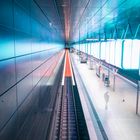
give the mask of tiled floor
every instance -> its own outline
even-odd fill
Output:
[[[72,57],[73,57],[77,67],[80,75],[88,91],[88,93],[93,102],[95,108],[98,114],[100,119],[109,139],[112,140],[140,140],[140,115],[136,115],[135,113],[136,99],[136,92],[137,92],[136,88],[132,86],[120,79],[120,78],[116,77],[116,89],[114,93],[113,88],[113,77],[111,74],[111,83],[110,87],[105,87],[101,79],[96,76],[95,68],[94,70],[90,70],[89,68],[89,64],[81,64],[78,59],[78,55],[72,55]],[[109,93],[109,98],[108,107],[109,108],[105,109],[105,102],[104,95],[107,90]],[[140,112],[140,104],[139,106],[139,114]],[[125,101],[122,100],[124,99]]]

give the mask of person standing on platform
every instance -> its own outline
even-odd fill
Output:
[[[106,91],[104,95],[105,103],[105,108],[107,111],[108,108],[109,96],[108,92],[109,94],[108,90],[107,93]]]

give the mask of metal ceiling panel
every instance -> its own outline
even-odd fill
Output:
[[[132,27],[131,27],[134,33],[140,21],[139,16],[140,18],[139,12],[138,12],[140,9],[140,2],[137,0],[131,1],[133,0],[127,1],[129,0],[115,0],[117,1],[111,0],[103,0],[105,1],[99,0],[101,1],[93,0],[89,0],[89,3],[86,1],[88,4],[87,6],[84,2],[85,7],[83,9],[83,5],[78,5],[81,2],[77,2],[77,9],[75,8],[75,11],[72,11],[71,15],[75,15],[73,22],[71,24],[71,41],[78,41],[79,35],[79,25],[78,23],[80,22],[80,29],[81,35],[80,33],[81,38],[86,38],[87,36],[87,34],[93,34],[97,32],[99,33],[100,32],[102,33],[107,32],[110,34],[113,29],[114,31],[115,26],[121,30],[126,28],[128,23],[130,23]],[[81,14],[81,11],[85,8],[87,9]],[[76,7],[75,4],[73,7]],[[130,36],[127,37],[130,38]],[[80,20],[79,19],[80,16]]]
[[[44,14],[48,20],[49,26],[53,28],[51,29],[55,28],[56,31],[60,33],[62,38],[64,38],[64,17],[62,7],[60,3],[60,1],[56,0],[58,1],[54,0],[34,0],[42,10]]]
[[[52,26],[62,35],[63,39],[65,34],[65,41],[68,42],[78,41],[79,37],[79,30],[81,33],[81,38],[85,38],[88,36],[90,36],[101,33],[103,34],[105,32],[110,34],[115,28],[116,26],[120,32],[119,34],[126,28],[128,23],[132,25],[132,30],[136,30],[137,27],[140,21],[140,16],[139,12],[140,8],[140,1],[138,0],[115,0],[117,1],[111,0],[60,0],[34,0],[41,9],[45,16],[40,18],[40,20],[43,24],[50,24],[45,27],[50,26]],[[45,17],[48,21],[48,23],[47,23],[42,19]],[[130,38],[130,36],[127,37]]]

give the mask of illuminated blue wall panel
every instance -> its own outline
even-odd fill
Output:
[[[0,3],[0,25],[1,25],[7,28],[13,28],[13,2],[12,4],[13,0],[1,0]]]
[[[0,95],[2,95],[2,94],[16,83],[16,79],[15,68],[15,59],[9,59],[11,60],[0,61]]]
[[[50,23],[36,4],[35,4],[33,0],[2,0],[0,3],[0,50],[0,100],[3,102],[0,102],[0,140],[8,140],[11,136],[14,140],[14,138],[23,124],[30,111],[36,109],[38,106],[39,95],[41,84],[47,85],[47,80],[49,76],[46,76],[42,83],[41,79],[46,71],[50,69],[50,65],[54,63],[54,61],[48,62],[49,58],[50,59],[64,48],[64,40],[61,34],[48,24]]]
[[[32,53],[31,44],[31,36],[28,35],[28,34],[16,31],[15,34],[15,55],[18,56]]]
[[[30,20],[31,22],[30,14],[23,6],[16,2],[14,4],[14,26],[17,31],[20,31],[26,33],[30,33],[31,29],[31,24]],[[27,7],[28,10],[30,7]]]
[[[14,52],[15,54],[14,49],[14,41],[13,30],[6,28],[2,26],[0,26],[0,60],[9,58],[14,57]]]
[[[3,126],[7,121],[7,120],[11,119],[10,118],[16,110],[16,88],[13,88],[10,90],[5,94],[1,97],[0,108],[0,112],[4,112],[0,114],[0,130],[1,130]]]
[[[23,78],[27,75],[32,71],[32,66],[31,55],[27,55],[29,56],[25,56],[16,58],[16,69],[17,81],[21,80]]]
[[[20,83],[17,84],[17,93],[18,101],[18,105],[21,105],[24,101],[25,99],[28,95],[28,93],[29,95],[33,87],[32,86],[32,75],[33,74],[29,75],[23,79]]]

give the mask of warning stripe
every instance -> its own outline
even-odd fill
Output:
[[[62,85],[64,85],[64,81],[65,77],[71,77],[72,78],[72,82],[74,86],[75,84],[73,74],[71,63],[70,58],[69,52],[67,49],[65,52],[65,58],[64,65],[63,74],[62,81]]]
[[[72,73],[70,65],[69,53],[67,49],[66,52],[66,59],[65,72],[65,77],[72,77]]]

